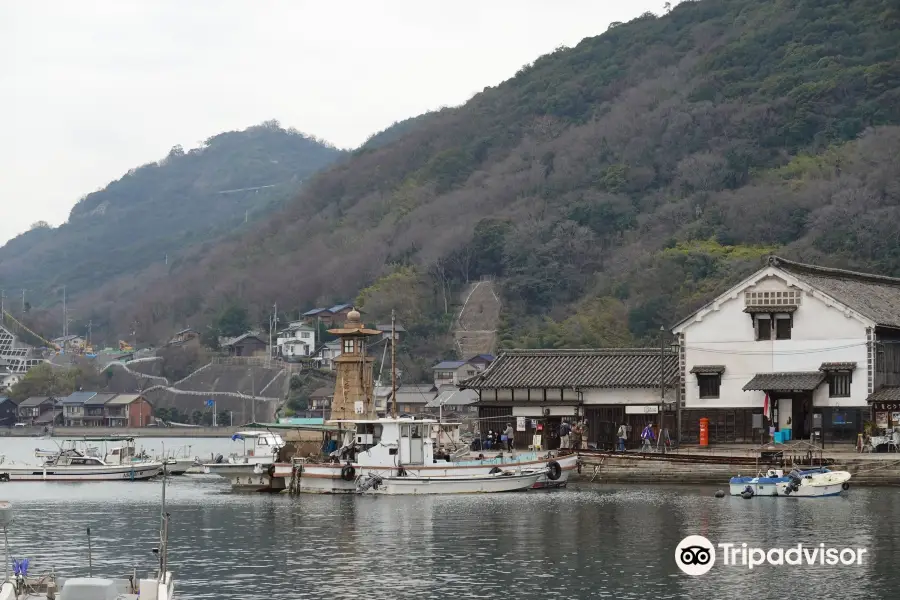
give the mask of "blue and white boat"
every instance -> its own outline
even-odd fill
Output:
[[[794,470],[786,475],[782,470],[774,469],[768,470],[765,475],[759,475],[755,477],[732,477],[729,482],[730,494],[734,496],[776,496],[799,497],[813,497],[836,496],[849,489],[850,473],[845,471],[835,471],[822,467],[808,470]]]

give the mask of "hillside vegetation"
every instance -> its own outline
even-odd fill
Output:
[[[503,291],[501,344],[528,346],[591,346],[642,343],[757,266],[772,251],[800,260],[900,275],[900,186],[897,182],[900,136],[900,9],[890,0],[707,0],[681,3],[662,17],[649,14],[536,60],[497,87],[486,89],[463,106],[418,117],[382,134],[341,163],[311,180],[289,204],[257,227],[221,242],[120,300],[117,289],[91,307],[116,328],[137,319],[147,340],[185,323],[211,318],[227,304],[245,305],[258,320],[275,301],[292,311],[360,295],[368,320],[382,321],[393,306],[409,332],[413,355],[426,360],[450,353],[452,308],[447,301],[467,280],[493,276]]]
[[[209,138],[201,147],[186,152],[176,145],[164,159],[137,168],[98,191],[85,196],[72,208],[68,221],[56,229],[41,224],[0,248],[0,282],[8,290],[26,288],[35,308],[60,301],[64,284],[70,299],[82,292],[125,275],[132,278],[151,265],[165,271],[169,266],[177,267],[187,247],[239,230],[245,221],[256,220],[295,195],[302,181],[339,158],[343,152],[299,132],[284,130],[274,121],[239,132],[227,132]]]

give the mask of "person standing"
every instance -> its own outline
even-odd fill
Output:
[[[625,442],[627,438],[627,425],[623,422],[619,427],[617,433],[617,450],[625,453]]]
[[[569,449],[569,437],[571,429],[567,421],[563,420],[559,428],[560,449]]]
[[[506,427],[503,432],[506,439],[507,450],[511,452],[513,450],[514,430],[510,423],[507,423]]]
[[[655,440],[655,434],[653,428],[653,423],[648,423],[643,430],[641,434],[642,443],[641,452],[652,452],[652,441]]]
[[[584,430],[583,423],[579,421],[575,423],[574,427],[572,429],[572,435],[571,433],[572,441],[572,449],[578,451],[581,447]]]

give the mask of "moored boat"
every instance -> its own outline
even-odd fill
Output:
[[[55,454],[49,456],[42,463],[34,464],[0,461],[0,481],[114,481],[128,480],[132,481],[149,479],[159,474],[163,466],[161,462],[147,461],[133,461],[129,458],[134,456],[134,441],[130,438],[115,441],[122,441],[123,445],[115,449],[115,454],[108,454],[102,459],[85,449],[84,444],[89,441],[96,441],[101,438],[84,438],[86,439],[65,440]],[[43,451],[36,451],[36,456],[45,455]]]
[[[275,481],[275,464],[278,453],[286,444],[280,435],[269,431],[242,431],[232,435],[232,441],[242,441],[244,445],[242,454],[233,454],[226,460],[220,454],[214,462],[204,463],[203,468],[210,473],[228,479],[234,491],[281,491],[284,486],[283,480]]]
[[[732,477],[729,483],[730,495],[743,497],[762,496],[814,497],[835,496],[849,490],[851,474],[845,471],[833,471],[827,468],[822,467],[805,470],[794,470],[785,475],[782,470],[770,469],[765,474],[754,477]]]
[[[372,474],[361,476],[358,480],[356,492],[361,493],[395,495],[467,494],[525,491],[531,489],[542,474],[540,470],[525,470],[520,472],[504,471],[486,474],[455,476],[393,476],[383,477]]]

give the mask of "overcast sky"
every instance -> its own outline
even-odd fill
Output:
[[[272,118],[347,149],[394,122],[441,106],[461,104],[477,92],[512,76],[521,66],[561,45],[573,46],[583,38],[603,33],[611,21],[626,21],[646,11],[662,12],[663,0],[368,0],[346,1],[263,0],[81,1],[0,0],[0,194],[0,245],[39,219],[59,226],[79,197],[104,186],[131,168],[164,157],[175,143],[188,148],[221,131],[241,129]]]

